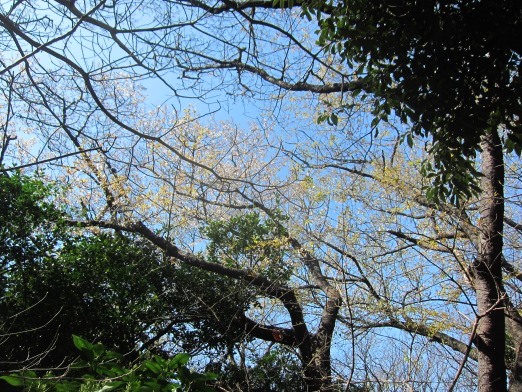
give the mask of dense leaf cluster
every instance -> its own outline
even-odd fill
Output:
[[[280,224],[271,219],[263,220],[258,212],[254,212],[237,216],[225,221],[212,221],[201,231],[210,241],[207,249],[209,261],[225,263],[230,266],[251,269],[277,281],[285,281],[289,278],[291,271],[290,265],[286,261],[285,256],[288,246],[285,233]],[[277,218],[284,220],[284,215]]]
[[[8,374],[22,368],[37,368],[41,371],[24,371],[13,379],[7,376],[2,380],[16,386],[29,386],[35,390],[45,390],[50,385],[60,391],[106,387],[110,390],[147,390],[177,390],[164,373],[178,371],[175,378],[184,385],[193,381],[185,369],[185,359],[178,364],[175,354],[180,348],[194,355],[211,353],[222,358],[238,343],[248,338],[241,316],[256,302],[261,293],[245,284],[183,264],[174,263],[149,243],[124,233],[104,231],[91,233],[76,229],[53,201],[56,190],[39,179],[16,175],[0,177],[0,295],[0,328],[2,359],[0,374]],[[289,268],[283,266],[285,244],[277,239],[281,234],[275,222],[261,220],[259,214],[253,213],[210,224],[203,232],[209,237],[208,256],[211,261],[238,267],[237,263],[264,263],[263,271],[281,280],[289,274]],[[267,353],[273,360],[263,359],[250,370],[250,381],[262,385],[273,384],[271,373],[289,377],[288,384],[301,375],[285,365],[283,373],[276,363],[285,356]],[[234,385],[242,370],[231,364],[220,368],[220,383]],[[55,370],[42,378],[46,369],[59,369],[73,362],[75,371],[59,381]],[[151,360],[143,361],[143,353],[155,353]],[[78,348],[86,361],[76,361]],[[73,344],[70,335],[80,335],[88,340],[76,337]],[[115,379],[108,385],[103,378]],[[184,369],[172,368],[174,362]]]
[[[74,229],[63,224],[64,215],[52,202],[53,189],[38,180],[16,175],[11,177],[0,177],[0,233],[1,291],[0,308],[1,312],[0,335],[5,337],[2,341],[3,358],[15,368],[37,362],[39,367],[55,367],[72,360],[76,354],[69,337],[74,333],[96,341],[101,339],[108,348],[127,354],[128,361],[139,355],[139,347],[155,346],[159,351],[172,340],[187,350],[197,351],[205,347],[222,347],[228,345],[226,335],[231,339],[237,339],[240,333],[230,330],[229,320],[245,307],[245,298],[239,298],[238,288],[221,278],[184,266],[175,266],[149,243],[120,233],[103,232],[96,234],[76,233]],[[212,306],[221,314],[226,314],[225,322],[212,316]]]
[[[80,357],[71,364],[65,373],[60,375],[50,372],[40,377],[34,370],[28,370],[0,377],[4,381],[16,390],[57,392],[96,391],[156,392],[190,391],[195,392],[209,392],[215,390],[206,383],[215,380],[216,375],[209,373],[198,373],[190,370],[187,366],[190,356],[185,353],[178,354],[169,359],[164,359],[158,356],[153,356],[148,359],[143,359],[129,366],[122,354],[109,350],[101,343],[94,344],[78,336],[73,335],[73,341],[75,346],[80,353]]]
[[[457,198],[478,192],[476,181],[477,173],[472,162],[480,149],[481,135],[492,130],[503,129],[505,146],[508,151],[514,150],[520,155],[522,148],[522,124],[520,120],[522,113],[522,2],[515,0],[497,0],[468,1],[455,0],[433,1],[393,0],[370,2],[359,0],[343,0],[336,2],[311,1],[304,6],[304,15],[316,14],[320,24],[320,43],[346,60],[363,86],[362,90],[375,98],[374,115],[385,120],[393,110],[404,122],[411,122],[413,134],[432,137],[432,144],[427,149],[432,153],[433,163],[425,167],[425,171],[432,174],[434,186],[439,190],[431,196],[445,198],[451,194]]]
[[[272,350],[255,356],[247,371],[231,364],[225,364],[224,367],[220,368],[220,372],[227,375],[226,379],[220,383],[228,390],[234,390],[234,386],[240,390],[248,390],[254,392],[277,392],[281,391],[292,392],[297,392],[306,390],[306,386],[301,372],[300,365],[294,356],[287,351],[274,348]]]

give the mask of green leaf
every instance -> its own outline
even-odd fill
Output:
[[[337,115],[332,113],[327,119],[327,123],[330,125],[334,125],[334,126],[338,125],[338,117]]]
[[[84,339],[78,336],[73,334],[72,336],[73,338],[73,342],[76,348],[77,348],[82,351],[85,350],[91,350],[93,349],[93,345],[91,343]]]
[[[96,391],[97,392],[102,392],[113,391],[118,389],[123,386],[124,386],[124,382],[118,381],[114,382],[112,382],[103,386],[102,388]]]
[[[145,366],[154,373],[156,374],[160,374],[162,371],[162,367],[160,366],[155,362],[149,360],[144,362]]]
[[[105,353],[106,349],[104,345],[100,343],[99,343],[92,345],[92,350],[96,357],[101,356]]]
[[[302,7],[301,17],[306,17],[308,21],[311,21],[312,19],[312,15],[313,9],[311,10],[306,4],[302,6]]]
[[[414,142],[413,143],[413,138],[411,134],[408,134],[406,140],[407,138],[407,143],[410,148],[413,148]]]
[[[185,365],[189,362],[190,358],[190,355],[186,353],[179,353],[173,358],[170,361],[169,360],[170,364],[182,365],[180,366]]]
[[[24,384],[24,380],[18,376],[14,375],[7,375],[5,376],[1,376],[0,379],[4,380],[5,381],[12,386],[23,386]]]
[[[319,124],[323,123],[328,120],[329,116],[329,114],[327,113],[321,113],[317,118],[318,125]]]

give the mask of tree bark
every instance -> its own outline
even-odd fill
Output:
[[[480,392],[499,392],[506,391],[505,340],[504,294],[502,279],[502,262],[504,202],[503,196],[504,176],[503,153],[500,139],[497,131],[492,130],[484,135],[482,139],[482,171],[483,175],[482,184],[482,198],[480,204],[480,222],[479,226],[480,234],[478,260],[474,264],[476,276],[475,284],[479,317],[476,340],[476,344],[478,351],[478,388]]]

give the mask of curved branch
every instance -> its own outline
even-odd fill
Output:
[[[518,223],[511,219],[507,217],[504,217],[504,222],[510,226],[511,227],[520,232],[522,232],[522,224],[520,223]]]
[[[263,69],[254,66],[237,60],[226,61],[214,59],[215,63],[206,66],[185,68],[187,71],[194,72],[209,71],[219,69],[233,69],[239,72],[246,71],[257,76],[275,86],[287,91],[308,92],[321,94],[334,93],[342,93],[352,91],[362,90],[366,85],[364,81],[359,79],[343,82],[338,82],[323,84],[314,84],[303,82],[290,83],[278,77],[273,76]]]
[[[289,346],[297,346],[300,344],[296,339],[294,329],[282,328],[271,325],[267,325],[259,323],[246,316],[245,314],[240,314],[237,318],[239,322],[243,325],[246,332],[250,335],[262,340],[276,343],[280,343]]]
[[[430,327],[410,320],[403,322],[393,319],[388,321],[382,322],[365,324],[362,328],[385,328],[389,327],[398,329],[407,332],[423,336],[434,342],[436,342],[448,347],[466,356],[468,349],[468,345],[457,339],[443,332],[433,332]],[[476,362],[478,359],[478,355],[476,349],[472,348],[470,351],[468,356]],[[348,322],[344,318],[340,320],[346,323]]]
[[[202,258],[188,252],[183,252],[169,241],[156,234],[141,222],[137,222],[126,225],[111,222],[90,220],[81,222],[75,221],[65,221],[71,225],[81,227],[95,227],[106,228],[139,234],[164,251],[166,255],[182,262],[188,265],[234,279],[243,281],[257,287],[269,296],[280,300],[288,312],[290,317],[295,336],[294,340],[301,351],[304,358],[308,359],[312,357],[310,335],[307,328],[301,306],[293,289],[287,286],[276,284],[264,276],[247,271],[224,266],[220,264],[207,262]]]

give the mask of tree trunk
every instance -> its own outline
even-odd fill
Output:
[[[482,180],[482,199],[480,203],[480,227],[479,254],[475,266],[476,277],[475,284],[479,317],[476,339],[476,344],[478,351],[478,384],[480,392],[506,392],[505,340],[504,295],[501,264],[503,244],[503,228],[504,206],[503,193],[504,177],[503,154],[500,138],[497,131],[492,131],[485,134],[482,140],[482,172],[484,176]]]
[[[331,339],[328,339],[328,342],[324,342],[320,335],[317,334],[311,337],[311,357],[308,362],[304,364],[304,370],[305,382],[307,386],[307,392],[323,392],[334,391],[331,378],[330,355]]]
[[[322,324],[319,328],[317,333],[309,335],[309,338],[300,346],[300,350],[302,357],[303,370],[306,386],[307,384],[307,392],[322,392],[333,391],[334,387],[332,383],[331,370],[331,360],[330,356],[332,336],[334,327]],[[338,304],[333,310],[335,317],[331,320],[335,325],[335,319],[341,302],[340,297],[333,300]]]

